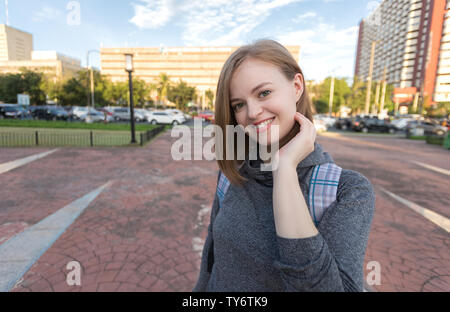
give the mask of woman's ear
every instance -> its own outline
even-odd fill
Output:
[[[303,94],[304,92],[304,83],[303,76],[299,73],[295,76],[294,81],[294,86],[295,90],[296,102],[298,102]]]

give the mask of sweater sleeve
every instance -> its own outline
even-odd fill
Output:
[[[202,253],[201,264],[198,280],[192,292],[205,292],[210,277],[210,273],[208,271],[208,256],[211,248],[213,248],[212,223],[213,224],[215,217],[218,212],[219,206],[219,201],[218,196],[216,191],[211,211],[210,218],[210,223],[208,227],[207,237],[206,238]]]
[[[326,210],[318,227],[319,235],[305,239],[288,239],[277,237],[280,257],[274,263],[274,267],[279,270],[287,291],[342,292],[363,291],[364,279],[364,260],[368,238],[375,208],[375,194],[372,186],[368,179],[359,173],[351,170],[343,170],[340,178],[336,201]]]

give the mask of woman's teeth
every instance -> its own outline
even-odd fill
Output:
[[[268,120],[256,126],[257,129],[260,129],[265,127],[272,123],[274,119],[270,119],[272,120]]]

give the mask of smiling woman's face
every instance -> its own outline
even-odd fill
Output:
[[[296,104],[300,98],[303,92],[303,77],[299,72],[292,81],[288,81],[278,68],[275,65],[255,59],[247,59],[236,71],[231,80],[230,90],[231,108],[234,112],[237,123],[245,128],[249,126],[255,130],[248,133],[253,140],[258,132],[258,140],[261,145],[278,143],[274,140],[280,140],[289,133],[295,123],[294,116],[296,112]],[[271,138],[271,126],[279,126],[279,138]],[[260,139],[267,135],[267,142]]]

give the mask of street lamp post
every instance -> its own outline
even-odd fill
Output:
[[[95,52],[100,53],[100,51],[98,50],[90,50],[87,52],[86,61],[86,66],[87,66],[90,83],[90,93],[91,103],[89,103],[89,93],[88,96],[88,103],[87,101],[88,107],[88,113],[87,120],[89,123],[90,119],[91,107],[95,109],[95,99],[94,78],[92,66],[89,66],[89,59],[90,53]]]
[[[330,89],[329,106],[329,116],[331,119],[332,115],[333,101],[334,97],[335,79],[335,74],[336,70],[340,69],[341,67],[342,66],[338,66],[332,70],[331,73],[332,74],[331,81]]]
[[[372,41],[371,49],[371,53],[369,69],[369,73],[367,79],[367,89],[366,96],[365,111],[364,111],[366,115],[369,114],[370,110],[371,93],[372,79],[375,56],[376,45],[381,41],[379,40],[375,41]]]
[[[131,127],[131,138],[132,136],[131,142],[132,144],[136,143],[135,130],[134,110],[133,93],[132,72],[134,71],[133,66],[133,54],[125,54],[126,62],[126,66],[125,70],[128,72],[129,76],[129,82],[130,102],[130,107]]]

